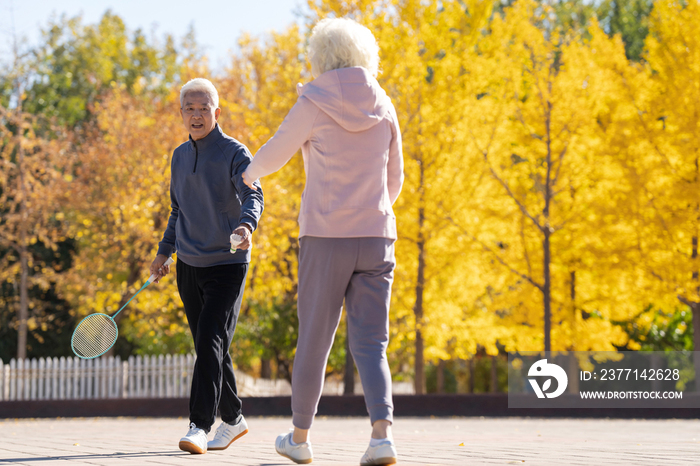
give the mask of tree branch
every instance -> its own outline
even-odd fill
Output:
[[[569,141],[567,140],[564,147],[560,153],[558,159],[558,163],[556,172],[554,177],[552,180],[552,186],[556,186],[559,176],[561,167],[563,163],[563,159],[567,151],[569,145]],[[551,197],[553,198],[556,194],[555,192]]]
[[[695,310],[695,309],[700,303],[696,303],[689,300],[683,296],[681,295],[677,295],[678,300],[682,303],[688,306],[692,309]]]
[[[544,287],[538,283],[534,281],[531,277],[520,272],[510,265],[503,259],[491,248],[466,230],[460,225],[449,215],[445,217],[457,228],[464,234],[480,245],[494,256],[496,260],[509,270],[514,274],[520,277],[536,287],[539,291],[544,292]]]
[[[493,177],[501,184],[511,198],[516,204],[524,215],[532,221],[535,226],[541,231],[544,232],[544,226],[539,223],[527,210],[525,206],[519,201],[511,190],[507,183],[498,176],[485,155],[485,160]]]

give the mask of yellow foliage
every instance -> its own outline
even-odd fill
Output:
[[[147,268],[153,259],[169,214],[169,160],[156,155],[170,151],[186,138],[177,111],[179,107],[179,96],[175,91],[165,99],[148,104],[115,87],[102,101],[97,114],[96,126],[80,148],[79,157],[80,163],[72,193],[73,202],[71,211],[66,213],[73,226],[72,234],[80,240],[74,267],[66,278],[65,288],[68,299],[76,305],[79,316],[94,312],[114,313],[137,291],[150,274]],[[131,330],[122,333],[137,342],[152,330],[156,336],[165,332],[163,327],[150,325],[146,318],[152,315],[160,315],[165,309],[167,318],[184,332],[186,327],[176,311],[181,307],[173,274],[142,292],[118,317],[121,326]],[[190,343],[177,349],[189,351]]]
[[[491,1],[311,0],[309,23],[258,40],[246,35],[224,76],[215,80],[221,99],[221,128],[256,151],[272,135],[296,100],[295,83],[312,80],[303,54],[306,37],[317,18],[348,15],[370,28],[379,42],[381,58],[379,82],[394,101],[402,131],[406,182],[395,209],[400,237],[396,244],[397,266],[392,299],[390,361],[400,371],[416,360],[468,358],[482,348],[485,352],[541,350],[548,334],[552,350],[614,350],[616,346],[635,347],[617,323],[637,318],[640,326],[651,325],[650,316],[638,316],[649,303],[671,312],[682,303],[700,303],[697,244],[700,209],[700,35],[700,7],[697,0],[656,2],[643,65],[629,63],[620,37],[611,38],[593,21],[583,35],[552,29],[545,20],[553,13],[546,3],[520,0],[496,15]],[[71,183],[74,207],[55,216],[71,224],[71,235],[79,241],[79,253],[64,288],[80,314],[108,309],[115,311],[142,284],[168,217],[169,154],[186,136],[177,115],[177,89],[163,99],[143,103],[116,86],[96,108],[97,124],[79,149],[80,167]],[[254,236],[253,258],[241,318],[251,322],[279,319],[278,311],[296,300],[298,212],[304,177],[302,157],[295,157],[280,171],[264,180],[266,211]],[[143,292],[124,314],[131,339],[148,342],[154,350],[187,330],[173,277]],[[182,78],[207,72],[205,64],[188,66]],[[240,341],[246,351],[251,342]]]
[[[630,200],[616,199],[615,205],[624,215],[623,225],[627,227],[627,260],[635,265],[628,273],[635,292],[629,301],[639,309],[653,303],[654,307],[670,313],[687,305],[692,308],[694,325],[700,327],[700,290],[698,247],[700,208],[700,89],[700,38],[696,30],[700,21],[700,3],[696,0],[684,2],[656,1],[650,20],[650,33],[646,41],[645,64],[631,71],[617,71],[629,104],[616,120],[611,145],[618,154],[624,181],[618,189],[628,194]],[[695,341],[700,341],[696,332]]]

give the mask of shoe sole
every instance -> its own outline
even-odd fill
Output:
[[[299,460],[292,457],[286,454],[280,452],[276,450],[278,454],[289,459],[294,462],[298,464],[307,464],[312,463],[313,459],[313,458],[308,459],[304,460]]]
[[[179,448],[184,451],[186,451],[192,454],[202,454],[206,453],[206,449],[203,449],[193,443],[186,441],[180,441],[179,444]]]
[[[248,429],[246,429],[238,435],[231,440],[226,446],[220,447],[208,447],[208,450],[214,451],[218,451],[227,449],[233,442],[240,438],[244,435],[248,433]]]
[[[382,458],[378,458],[373,461],[374,462],[368,463],[361,463],[361,466],[381,466],[392,465],[396,463],[397,459],[394,457],[386,457]]]

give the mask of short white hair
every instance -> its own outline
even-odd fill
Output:
[[[309,42],[308,54],[312,67],[312,74],[316,77],[328,71],[341,68],[360,66],[368,70],[376,78],[379,70],[379,47],[373,34],[369,29],[353,20],[345,18],[322,19],[313,29]]]
[[[215,109],[219,107],[219,99],[218,92],[214,85],[208,80],[204,78],[194,78],[189,81],[181,88],[180,99],[181,107],[183,107],[186,94],[190,92],[205,92],[210,98]]]

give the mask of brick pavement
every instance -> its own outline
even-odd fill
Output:
[[[395,419],[394,433],[399,455],[399,464],[414,465],[637,465],[700,465],[700,432],[697,420],[635,420],[504,418],[400,418]],[[225,451],[193,456],[177,449],[177,442],[187,429],[187,420],[170,418],[93,418],[0,420],[0,465],[13,464],[38,466],[69,465],[168,465],[205,464],[273,466],[294,464],[274,453],[274,437],[290,428],[290,418],[252,417],[248,421],[251,431]],[[312,434],[315,456],[314,465],[357,465],[367,445],[370,429],[367,418],[320,417],[316,420]]]

